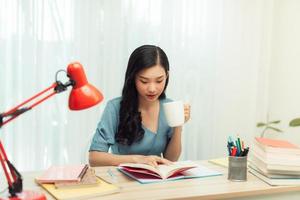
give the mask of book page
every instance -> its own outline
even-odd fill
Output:
[[[118,165],[121,167],[126,167],[127,169],[127,167],[139,169],[146,169],[150,171],[154,172],[159,175],[161,175],[159,169],[147,164],[135,163],[125,163]]]
[[[193,168],[183,172],[182,173],[184,176],[184,178],[193,178],[206,177],[222,175],[223,174],[219,172],[212,169],[206,167],[202,165],[198,164],[199,165],[195,168]]]
[[[171,176],[173,176],[182,172],[189,169],[197,167],[197,164],[194,163],[190,161],[181,161],[177,162],[172,163],[174,164],[168,165],[159,165],[158,168],[163,179],[165,179]]]
[[[138,173],[140,171],[140,173],[144,173],[146,174],[144,170],[140,170],[143,169],[146,169],[150,171],[154,172],[159,175],[162,179],[165,179],[176,174],[191,168],[197,167],[197,164],[194,163],[190,161],[183,161],[179,162],[174,162],[173,164],[169,165],[158,165],[158,167],[156,168],[152,166],[145,164],[127,163],[125,163],[118,166],[123,167],[130,167],[135,168],[134,171]],[[146,173],[149,174],[151,173]]]

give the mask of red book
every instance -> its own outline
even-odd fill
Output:
[[[118,165],[118,170],[141,183],[147,183],[158,182],[168,180],[175,180],[188,178],[192,178],[212,176],[221,175],[219,172],[209,169],[204,166],[202,166],[191,161],[182,161],[176,162],[170,165],[160,165],[156,168],[152,166],[145,164],[126,163]]]

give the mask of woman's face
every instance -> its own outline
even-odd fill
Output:
[[[157,100],[163,91],[166,83],[167,75],[164,68],[160,65],[155,65],[155,66],[141,70],[136,76],[135,78],[135,82],[136,88],[138,92],[139,98],[142,100],[149,101],[151,102]]]

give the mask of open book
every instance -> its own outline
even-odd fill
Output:
[[[175,162],[170,165],[160,165],[156,168],[152,166],[145,164],[126,163],[118,166],[118,170],[141,183],[147,183],[158,182],[166,180],[174,180],[186,178],[190,178],[203,177],[221,175],[221,173],[207,168],[203,166],[190,161],[183,161],[179,162]]]

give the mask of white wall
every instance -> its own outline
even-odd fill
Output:
[[[85,162],[89,139],[92,135],[107,100],[120,95],[128,57],[137,46],[148,43],[161,46],[167,52],[171,64],[170,81],[167,93],[170,98],[179,99],[190,102],[192,106],[192,114],[190,122],[184,126],[182,159],[203,159],[226,155],[226,141],[228,136],[238,134],[249,143],[253,137],[259,135],[260,130],[255,127],[257,121],[265,121],[268,112],[271,119],[283,119],[282,127],[288,133],[273,135],[280,137],[299,138],[297,130],[284,127],[292,117],[300,116],[298,105],[300,95],[297,96],[299,67],[297,68],[299,47],[299,1],[254,0],[250,1],[224,0],[197,0],[119,1],[115,0],[83,1],[54,0],[50,1],[12,1],[0,0],[0,110],[4,111],[43,89],[53,82],[55,72],[59,69],[65,68],[70,61],[79,60],[84,66],[90,82],[103,91],[105,98],[104,104],[81,112],[72,112],[67,109],[67,93],[59,94],[13,122],[2,129],[0,136],[12,161],[22,170],[42,169],[54,164]]]

